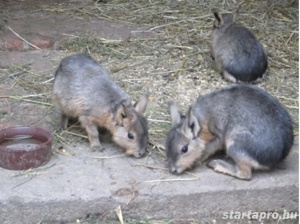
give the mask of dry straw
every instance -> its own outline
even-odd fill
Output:
[[[50,13],[55,13],[88,22],[92,18],[96,18],[106,21],[109,26],[115,26],[126,31],[129,36],[121,38],[109,35],[99,37],[96,32],[87,32],[76,35],[65,33],[66,38],[55,46],[59,56],[51,58],[51,63],[57,66],[63,57],[74,53],[81,52],[89,53],[106,68],[111,71],[113,79],[128,92],[134,102],[145,92],[150,93],[150,102],[146,113],[149,123],[150,145],[164,156],[163,148],[164,140],[171,125],[167,105],[168,100],[176,100],[184,113],[197,97],[229,84],[225,81],[214,71],[209,53],[210,36],[213,20],[211,9],[216,8],[223,12],[229,12],[237,9],[237,1],[230,0],[222,1],[201,1],[197,0],[175,1],[146,0],[130,1],[115,0],[105,3],[96,0],[94,4],[79,3],[74,5],[65,2],[45,6],[41,10]],[[282,1],[243,1],[237,21],[252,30],[267,50],[269,58],[268,77],[258,85],[272,94],[288,109],[295,123],[295,133],[298,133],[299,92],[298,53],[298,8]],[[0,81],[13,80],[12,87],[16,90],[13,94],[0,97],[15,101],[25,101],[40,106],[46,106],[49,111],[53,111],[51,100],[51,85],[53,74],[38,73],[29,67],[14,65]],[[56,132],[57,139],[62,142],[69,136],[86,141],[86,137],[72,129],[62,134]],[[48,113],[51,117],[46,120],[53,120],[53,129],[56,125],[52,113]],[[68,140],[63,143],[68,145]]]

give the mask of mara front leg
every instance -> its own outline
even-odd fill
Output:
[[[205,145],[205,150],[204,148],[202,159],[201,157],[201,162],[205,161],[206,160],[211,156],[213,155],[217,152],[223,149],[223,145],[222,141],[219,136],[214,136],[214,138]]]
[[[104,148],[100,142],[99,137],[99,133],[97,127],[97,125],[93,122],[91,117],[83,115],[79,117],[79,121],[80,121],[82,126],[84,127],[87,132],[90,145],[90,148],[93,150],[99,149],[101,151],[105,150],[104,149]]]

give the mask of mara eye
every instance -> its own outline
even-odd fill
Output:
[[[188,151],[188,146],[187,145],[183,147],[182,146],[182,150],[181,148],[182,153],[187,153]]]
[[[134,136],[130,133],[128,133],[128,139],[134,139]]]

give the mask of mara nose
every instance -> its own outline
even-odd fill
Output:
[[[180,168],[175,166],[176,165],[171,165],[170,168],[170,172],[173,174],[179,174],[183,172],[184,171]]]
[[[143,155],[147,152],[146,151],[145,149],[141,149],[136,153],[133,155],[137,158],[141,158],[139,157],[145,156]]]
[[[170,167],[170,172],[174,174],[178,173],[177,172],[177,170],[176,166],[172,165]]]
[[[139,154],[141,158],[146,152],[146,148],[143,148],[139,150]]]

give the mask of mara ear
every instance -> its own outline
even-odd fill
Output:
[[[232,13],[231,20],[233,22],[235,22],[237,17],[239,16],[241,7],[243,3],[242,3],[240,4],[239,4],[237,9]]]
[[[115,115],[115,119],[118,125],[123,126],[124,120],[124,119],[128,117],[129,113],[127,108],[121,103],[118,107]]]
[[[176,103],[174,102],[169,102],[169,109],[171,118],[172,128],[173,128],[180,125],[181,121],[181,119],[182,115],[180,114],[179,109]]]
[[[212,10],[212,12],[215,18],[214,24],[214,28],[220,28],[223,24],[223,20],[222,16],[218,11],[214,10]]]
[[[143,115],[145,111],[148,104],[149,96],[150,95],[146,94],[142,96],[141,96],[138,102],[135,103],[134,107],[136,112],[137,112],[142,115]]]
[[[198,137],[199,133],[201,128],[199,122],[192,109],[190,107],[186,120],[184,122],[183,126],[183,130],[182,130],[185,136],[186,136],[190,139],[194,139]]]
[[[188,122],[189,122],[188,124],[190,128],[193,135],[193,139],[197,138],[199,134],[201,128],[199,124],[199,122],[192,109],[190,109],[188,117]]]
[[[238,7],[234,13],[234,18],[233,18],[235,22],[235,18],[238,16],[239,16],[241,8],[241,7],[243,4],[243,2],[239,4]]]

